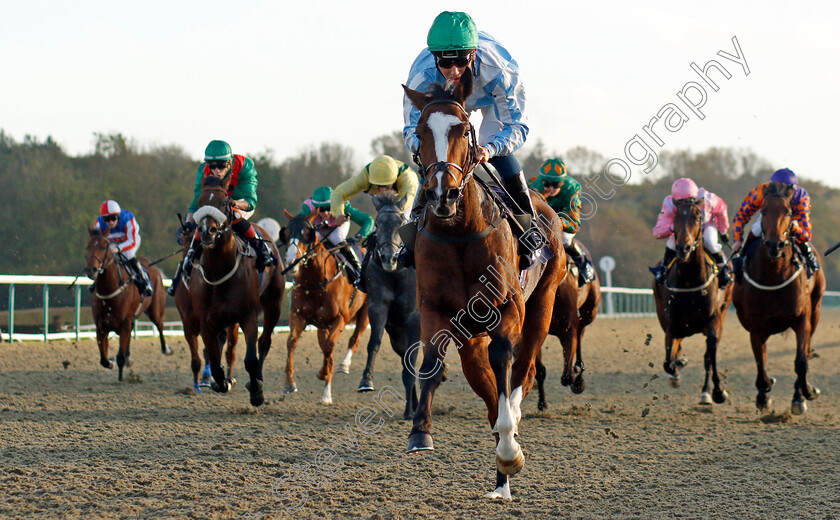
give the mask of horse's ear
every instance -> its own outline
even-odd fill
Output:
[[[227,191],[232,178],[232,167],[225,176],[221,179],[220,183],[222,188],[226,191]]]
[[[285,226],[281,226],[277,242],[282,245],[287,245],[288,241],[288,230]]]
[[[382,200],[379,196],[375,196],[371,198],[376,211],[378,212],[381,208],[383,206],[383,202]]]
[[[95,229],[91,226],[87,226],[87,228],[89,236],[91,236],[95,234]]]
[[[111,229],[110,227],[106,227],[104,230],[100,230],[101,235],[104,237],[108,237],[110,233]]]
[[[285,216],[287,220],[290,220],[294,217],[293,216],[289,211],[284,208],[283,210],[284,216]]]
[[[402,85],[406,95],[415,107],[422,112],[428,102],[431,98],[431,96],[409,88],[405,85]]]
[[[401,207],[405,207],[405,203],[407,202],[408,194],[406,194],[397,202],[397,206]]]
[[[453,91],[453,95],[458,102],[463,105],[472,92],[473,88],[473,80],[474,80],[471,68],[468,67],[462,75],[458,84]]]

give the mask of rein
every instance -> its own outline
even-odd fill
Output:
[[[745,278],[752,286],[762,290],[769,290],[767,291],[777,290],[785,287],[791,283],[802,273],[803,267],[801,263],[800,263],[797,270],[785,281],[778,285],[772,286],[768,286],[760,284],[751,278],[745,268],[743,273]]]
[[[122,273],[119,265],[116,265],[117,273],[120,284],[116,290],[108,294],[103,295],[96,290],[94,290],[93,295],[102,300],[107,300],[112,299],[124,292],[125,290],[131,282],[131,276],[123,282]],[[105,257],[102,261],[95,255],[92,256],[98,260],[99,260],[99,265],[93,277],[95,287],[96,281],[106,270],[112,263],[116,263],[115,255],[109,254],[108,249],[109,245],[107,245],[103,248],[105,251]]]

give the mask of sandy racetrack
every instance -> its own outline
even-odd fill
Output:
[[[769,348],[770,375],[777,378],[770,417],[755,411],[754,364],[747,337],[733,313],[728,318],[719,360],[730,399],[725,405],[698,406],[704,344],[700,336],[683,342],[689,360],[681,388],[671,388],[661,367],[663,359],[662,333],[654,319],[598,319],[583,338],[588,388],[579,396],[560,386],[561,347],[554,337],[546,342],[549,412],[537,413],[535,391],[524,402],[520,438],[528,458],[524,470],[512,479],[513,502],[501,503],[481,497],[494,486],[493,442],[482,401],[467,387],[456,356],[450,358],[450,380],[439,389],[435,402],[435,453],[404,455],[409,423],[379,414],[386,421],[379,432],[364,434],[355,423],[355,414],[373,405],[373,394],[357,394],[367,335],[348,375],[335,375],[332,406],[318,404],[323,384],[315,378],[321,359],[314,332],[304,334],[296,354],[298,394],[282,395],[286,334],[275,335],[266,373],[266,405],[255,412],[249,407],[240,349],[234,371],[239,383],[231,395],[192,395],[188,353],[184,340],[169,338],[176,355],[164,358],[152,340],[133,341],[134,365],[128,382],[116,382],[116,372],[99,368],[95,342],[0,344],[0,482],[0,518],[359,518],[363,519],[530,518],[610,519],[615,518],[781,518],[840,519],[840,348],[837,312],[826,312],[813,342],[817,356],[810,361],[811,381],[823,391],[804,416],[788,416],[793,387],[794,335],[772,337]],[[398,359],[386,342],[381,350],[375,382],[378,389],[388,384],[402,394]],[[315,469],[316,452],[332,445],[342,462],[320,460],[327,475]],[[348,439],[350,429],[358,445],[336,444],[334,438]],[[275,483],[288,494],[284,499],[271,491]]]

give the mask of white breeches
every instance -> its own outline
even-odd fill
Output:
[[[331,244],[335,245],[340,243],[344,241],[348,234],[351,222],[348,221],[334,229],[330,234],[327,239]],[[319,239],[322,239],[323,237],[322,233],[318,232],[317,234]]]
[[[713,254],[717,254],[722,250],[722,246],[719,240],[719,233],[716,227],[709,225],[703,230],[703,241],[705,250]],[[675,239],[674,235],[671,235],[666,242],[666,246],[668,249],[675,250]]]

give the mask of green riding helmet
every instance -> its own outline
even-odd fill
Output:
[[[562,180],[562,177],[567,174],[567,170],[563,161],[559,159],[547,159],[540,168],[540,178],[547,181],[558,181]]]
[[[479,40],[476,25],[469,15],[462,12],[450,12],[446,11],[439,14],[434,21],[427,36],[427,43],[429,51],[434,52],[453,50],[468,50],[477,49]]]
[[[213,140],[206,146],[204,161],[227,161],[232,160],[233,156],[231,147],[228,143],[220,140]]]
[[[332,193],[332,188],[328,186],[323,186],[315,189],[312,196],[312,202],[315,207],[320,208],[330,208],[331,204],[330,201]]]

